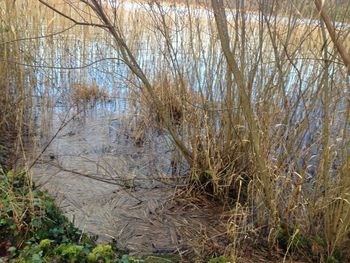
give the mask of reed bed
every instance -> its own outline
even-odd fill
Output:
[[[271,11],[260,5],[258,21],[254,21],[243,11],[232,10],[227,27],[231,52],[235,57],[235,69],[228,63],[226,55],[221,50],[222,42],[210,9],[179,9],[167,7],[154,3],[136,11],[142,17],[127,22],[128,30],[119,27],[109,29],[132,72],[136,75],[135,82],[139,81],[140,104],[145,109],[154,113],[148,120],[153,121],[155,126],[161,126],[169,135],[190,166],[189,181],[222,202],[237,203],[232,207],[233,221],[239,230],[246,227],[236,222],[248,222],[258,228],[259,236],[267,239],[270,248],[277,247],[283,248],[286,253],[302,253],[311,250],[312,256],[319,259],[339,257],[338,252],[342,251],[344,259],[348,257],[346,246],[349,240],[348,194],[349,190],[349,139],[347,135],[349,127],[348,76],[346,68],[338,58],[337,52],[322,23],[315,20],[295,20],[293,6],[283,7],[287,17],[277,17],[282,7],[271,6]],[[145,64],[146,50],[141,56],[135,45],[152,46],[153,57]],[[338,34],[345,46],[349,47],[348,28],[344,27]],[[178,105],[176,111],[181,112],[181,124],[173,116],[174,110],[172,105]],[[240,231],[231,229],[235,234],[235,253],[241,241],[237,236]],[[107,25],[104,13],[91,7]],[[145,27],[141,34],[138,25],[141,18]],[[162,62],[156,61],[160,55],[164,58]],[[141,44],[145,38],[150,42]]]
[[[12,1],[3,1],[0,6],[1,17],[0,24],[0,37],[1,41],[0,46],[0,85],[1,91],[0,108],[1,106],[0,115],[0,163],[5,169],[9,169],[15,164],[17,159],[23,152],[23,136],[30,132],[29,126],[27,126],[31,112],[30,106],[31,102],[30,98],[31,88],[27,87],[27,82],[35,81],[26,74],[28,72],[17,64],[11,63],[15,60],[22,63],[26,58],[32,56],[29,52],[24,55],[21,50],[21,43],[11,40],[20,38],[26,35],[25,29],[21,19],[21,12],[13,7]]]
[[[236,7],[226,7],[227,21],[223,19],[223,9],[213,11],[210,4],[196,8],[189,5],[162,5],[157,2],[131,4],[125,1],[110,1],[103,5],[97,1],[92,1],[89,7],[80,2],[65,2],[57,6],[49,2],[39,8],[52,12],[52,26],[61,19],[74,25],[76,32],[83,32],[83,43],[91,43],[91,38],[116,50],[101,52],[101,57],[111,54],[125,66],[122,71],[113,70],[109,71],[126,81],[138,118],[135,139],[140,141],[149,127],[155,128],[171,139],[181,157],[191,167],[186,181],[194,189],[206,194],[226,205],[233,215],[228,223],[228,231],[232,239],[226,253],[234,260],[239,260],[241,247],[249,240],[264,240],[267,250],[281,251],[286,256],[305,257],[320,261],[335,260],[347,262],[350,258],[349,244],[350,240],[350,171],[350,152],[349,120],[350,116],[349,73],[317,12],[311,11],[311,2],[305,5],[298,1],[291,5],[257,5],[254,15],[247,13],[242,1],[236,1]],[[336,32],[338,41],[348,50],[350,46],[349,24],[340,24]],[[69,57],[77,57],[77,53],[67,53],[61,63],[70,65]],[[312,13],[313,19],[296,20],[297,15]],[[72,43],[63,41],[67,51]],[[62,19],[62,12],[71,19]],[[344,13],[350,7],[345,2]],[[74,77],[68,73],[68,81]],[[333,7],[326,6],[327,12]],[[55,52],[52,44],[50,51]]]

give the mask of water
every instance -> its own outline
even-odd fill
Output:
[[[34,73],[37,83],[33,96],[37,98],[34,111],[37,120],[36,145],[31,153],[34,158],[40,155],[39,162],[32,168],[36,183],[55,197],[56,201],[66,214],[78,227],[91,234],[98,235],[100,243],[113,240],[118,246],[139,253],[149,253],[183,251],[202,239],[201,226],[206,226],[204,233],[207,237],[224,236],[226,229],[213,223],[219,221],[220,213],[204,201],[202,207],[186,202],[187,207],[180,201],[173,201],[178,186],[186,183],[185,176],[188,168],[185,162],[174,177],[172,169],[172,160],[179,157],[170,139],[153,130],[146,132],[141,146],[135,143],[135,134],[141,131],[135,124],[140,115],[139,107],[130,98],[130,90],[138,91],[142,83],[133,76],[114,47],[113,42],[107,34],[93,31],[85,35],[78,32],[69,32],[65,37],[55,37],[50,44],[44,39],[40,41],[38,51],[34,58],[37,69]],[[225,92],[219,89],[226,85],[226,65],[217,39],[208,25],[213,17],[211,13],[201,9],[190,10],[196,17],[207,21],[200,23],[199,37],[191,40],[189,28],[181,19],[171,32],[173,49],[179,68],[194,91],[204,90],[204,96],[210,86],[213,93],[211,100],[221,102]],[[140,27],[140,35],[133,39],[133,30],[125,30],[126,38],[133,47],[137,60],[152,82],[156,80],[157,73],[166,72],[176,78],[171,62],[166,59],[169,54],[160,33]],[[309,101],[302,99],[297,102],[296,98],[304,93],[313,94],[319,88],[315,76],[321,72],[322,65],[315,62],[306,64],[304,60],[299,60],[292,66],[284,57],[282,70],[289,73],[284,78],[283,90],[290,99],[290,103],[297,103],[297,110],[292,128],[304,120]],[[105,87],[108,93],[108,101],[99,103],[77,115],[77,108],[72,101],[72,85],[78,83],[90,84],[95,82],[100,87]],[[275,92],[282,92],[277,87],[280,81],[274,74],[276,56],[268,40],[263,47],[265,53],[257,71],[266,73],[256,76],[252,90],[263,91],[270,79],[276,85]],[[305,158],[316,155],[319,148],[310,149],[308,144],[320,128],[318,121],[322,115],[321,106],[316,105],[308,117],[315,118],[315,125],[307,131],[304,142]],[[247,38],[250,50],[254,52],[259,44],[256,27]],[[174,18],[174,12],[181,17],[187,15],[187,11],[181,7],[174,9],[166,7],[164,12],[169,12],[168,17]],[[254,65],[255,53],[245,61],[247,79]],[[125,8],[130,11],[146,11],[138,6],[126,4]],[[252,103],[258,104],[261,98],[256,91],[252,97]],[[311,50],[301,50],[298,56],[310,55]],[[248,20],[257,20],[255,14],[248,14]],[[300,24],[312,24],[316,21],[302,20]],[[342,84],[342,80],[335,79],[334,86]],[[284,149],[277,149],[275,153],[280,154]],[[196,57],[190,50],[195,50]],[[287,18],[277,18],[283,21]],[[48,143],[48,148],[42,153]]]
[[[85,116],[79,116],[72,120],[60,131],[32,170],[36,185],[50,193],[69,219],[73,221],[77,227],[90,234],[98,236],[98,241],[103,243],[114,241],[119,248],[127,249],[132,253],[142,254],[159,253],[176,253],[180,251],[186,251],[190,245],[201,242],[202,234],[199,226],[203,225],[207,226],[205,234],[210,236],[215,235],[221,230],[223,234],[226,230],[210,222],[218,222],[219,213],[208,204],[202,203],[202,207],[181,202],[181,197],[175,203],[173,199],[177,192],[175,186],[181,185],[183,173],[172,177],[170,161],[174,152],[165,138],[155,134],[145,139],[144,146],[135,146],[133,139],[126,135],[128,127],[123,126],[113,110],[108,107],[89,110]],[[66,112],[58,111],[53,114],[53,131],[58,129]],[[38,148],[33,155],[38,156],[43,148]]]

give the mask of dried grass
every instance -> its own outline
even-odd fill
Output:
[[[241,240],[252,233],[253,225],[271,249],[278,247],[278,233],[285,231],[289,249],[298,234],[310,241],[319,236],[324,243],[320,248],[313,244],[317,259],[332,258],[340,249],[347,260],[350,226],[349,194],[350,190],[349,127],[350,119],[348,75],[323,25],[306,19],[302,25],[295,23],[293,13],[296,9],[302,13],[309,11],[301,1],[294,6],[259,6],[259,15],[267,17],[259,23],[249,21],[243,7],[237,14],[233,9],[227,32],[229,52],[223,55],[221,43],[218,38],[218,29],[224,28],[215,25],[211,10],[202,9],[204,16],[198,17],[191,8],[184,19],[178,19],[176,11],[168,11],[155,3],[147,10],[126,11],[121,8],[115,10],[102,5],[101,9],[82,7],[83,3],[64,5],[62,10],[76,19],[83,17],[87,23],[105,23],[123,59],[140,84],[132,96],[139,114],[134,127],[136,144],[143,145],[148,129],[156,129],[168,136],[191,168],[188,175],[189,189],[199,190],[226,205],[233,213],[228,225],[232,236],[231,252],[234,258],[239,253]],[[23,117],[27,104],[20,100],[30,93],[23,81],[23,73],[19,67],[9,67],[3,62],[0,71],[7,81],[0,87],[5,90],[3,102],[7,113],[12,109],[8,105],[20,105],[19,110],[1,118],[7,120],[21,120],[15,125],[22,135],[24,124]],[[73,88],[71,99],[79,108],[106,97],[106,92],[93,85],[78,85]],[[15,57],[22,61],[20,50],[14,43],[10,48],[1,50],[8,58]],[[349,28],[344,26],[337,33],[345,47],[349,46]],[[150,60],[143,61],[140,44],[154,47]],[[282,9],[288,16],[278,22],[272,18]],[[21,36],[10,30],[2,38],[11,40]],[[44,17],[47,23],[56,16],[52,12]],[[19,91],[9,84],[14,79]],[[206,248],[199,246],[198,253],[202,253]],[[32,26],[38,30],[39,20]],[[89,30],[83,26],[82,31],[88,34]],[[204,227],[193,222],[197,229]],[[9,7],[11,1],[5,1]]]
[[[71,98],[72,104],[76,106],[79,113],[82,107],[83,111],[86,111],[88,105],[94,106],[96,103],[101,102],[107,102],[109,97],[105,87],[100,88],[94,81],[92,84],[73,84],[72,87],[72,93]]]

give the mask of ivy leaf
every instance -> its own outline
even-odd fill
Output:
[[[41,251],[38,253],[33,255],[32,258],[32,263],[41,263],[43,262],[42,257],[42,251]]]

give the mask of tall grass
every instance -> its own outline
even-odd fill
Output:
[[[50,133],[53,125],[53,107],[58,104],[68,105],[67,111],[72,104],[85,104],[77,102],[77,95],[82,96],[81,100],[91,100],[85,96],[106,98],[108,92],[101,87],[106,83],[94,83],[95,75],[91,74],[96,72],[100,63],[105,62],[97,55],[100,51],[96,39],[101,38],[101,32],[97,32],[88,27],[77,26],[36,1],[2,1],[0,6],[1,10],[1,36],[0,49],[2,53],[1,62],[1,91],[4,96],[2,97],[1,118],[2,139],[7,142],[5,147],[12,150],[11,156],[15,159],[7,166],[12,168],[16,158],[23,158],[23,147],[32,148],[33,141],[25,143],[21,142],[23,138],[30,139],[36,138],[39,144],[50,141],[52,133]],[[52,0],[53,5],[62,7],[62,11],[73,17],[81,17],[68,5],[63,5]],[[89,90],[91,94],[83,94],[82,89],[78,90],[73,88],[78,83],[83,83],[87,87],[98,85],[100,90]],[[12,138],[6,139],[6,135]],[[7,155],[4,159],[9,160]],[[92,21],[93,17],[88,18]]]
[[[13,1],[2,1],[0,8],[1,15],[0,26],[0,55],[1,59],[0,64],[0,87],[1,91],[0,108],[0,141],[0,164],[7,168],[9,168],[13,166],[18,156],[22,151],[22,136],[28,132],[28,127],[26,123],[30,114],[30,89],[26,89],[26,76],[23,68],[12,62],[16,60],[20,62],[25,60],[25,55],[21,50],[20,42],[12,42],[11,40],[23,37],[23,28],[21,28],[20,15],[13,6]],[[30,56],[30,52],[26,55]]]
[[[123,20],[126,13],[111,13],[107,6],[102,6],[96,1],[91,1],[91,7],[114,39],[123,59],[140,82],[140,97],[145,96],[148,103],[140,102],[144,110],[154,112],[153,121],[165,129],[191,167],[189,175],[190,181],[206,192],[223,201],[235,200],[250,210],[249,218],[260,228],[273,248],[276,241],[288,251],[294,250],[298,247],[306,250],[319,244],[314,240],[320,238],[321,248],[314,252],[316,257],[337,257],[338,250],[348,253],[345,248],[349,237],[349,142],[349,84],[348,74],[321,20],[296,20],[295,11],[305,12],[305,6],[297,2],[292,5],[281,6],[276,2],[269,6],[261,4],[255,16],[245,12],[250,8],[237,0],[238,10],[215,8],[215,23],[212,10],[203,8],[188,8],[180,14],[178,9],[156,3],[138,8],[126,25]],[[145,63],[143,59],[148,56],[135,48],[139,45],[150,46],[156,55]],[[345,45],[349,46],[348,27],[342,27],[337,34]],[[164,57],[161,63],[155,64],[157,56]],[[138,19],[142,20],[145,27],[140,29]],[[224,18],[229,13],[229,24]],[[287,16],[279,16],[282,10]],[[172,105],[176,105],[176,116]],[[283,244],[282,235],[287,240]],[[295,240],[300,240],[297,246]]]
[[[108,33],[111,38],[106,40],[104,33],[100,40],[114,46],[118,53],[118,59],[123,61],[130,71],[125,72],[129,83],[133,83],[132,98],[141,115],[137,140],[141,140],[145,129],[157,128],[170,138],[189,167],[188,182],[195,188],[230,206],[233,214],[230,227],[233,239],[231,248],[235,257],[243,239],[251,233],[247,229],[254,225],[260,238],[266,239],[270,248],[281,247],[286,252],[306,251],[319,260],[328,259],[346,260],[350,258],[348,249],[350,220],[350,154],[349,120],[350,116],[350,89],[348,72],[318,13],[310,10],[312,2],[291,1],[287,6],[275,1],[270,4],[236,1],[225,9],[220,6],[221,1],[212,1],[215,13],[210,4],[194,6],[187,2],[179,8],[154,2],[150,4],[143,2],[131,8],[122,2],[110,1],[103,5],[98,1],[90,0],[88,5],[72,2],[57,6],[49,2],[39,8],[55,13],[46,23],[53,25],[58,17],[67,23],[75,24],[85,35],[82,41],[86,41],[90,32],[89,24],[100,30]],[[336,38],[349,50],[349,25],[340,25],[336,32]],[[17,67],[15,80],[20,82],[14,86],[24,86],[23,68]],[[307,16],[312,17],[318,16],[316,20],[297,21],[298,15]],[[0,74],[14,75],[8,71],[12,68],[3,66]],[[8,85],[3,88],[10,94],[14,93],[13,86]],[[28,89],[22,88],[21,97],[27,98]],[[28,109],[23,102],[22,112]],[[2,36],[12,39],[7,33]],[[5,44],[1,52],[6,53]],[[246,11],[254,9],[254,13]]]

